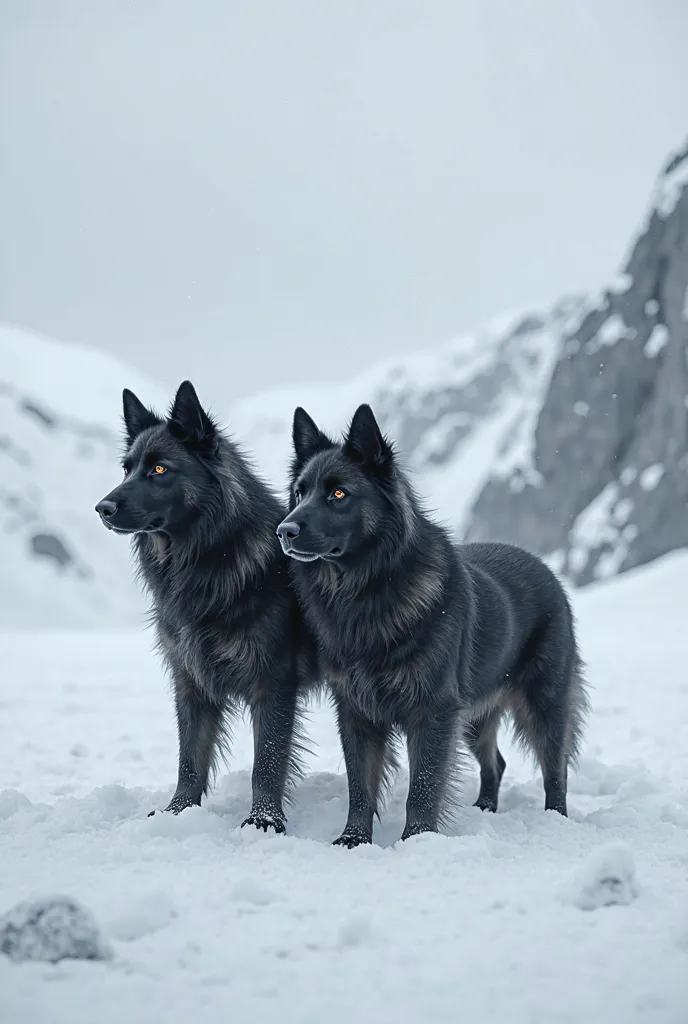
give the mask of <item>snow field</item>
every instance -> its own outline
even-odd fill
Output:
[[[25,899],[57,893],[76,899],[93,913],[115,955],[110,963],[13,964],[0,956],[0,1022],[171,1024],[206,1015],[240,1024],[278,1019],[296,1024],[357,1022],[484,1022],[505,1018],[511,1024],[595,1024],[612,1020],[664,1024],[685,1021],[688,1004],[688,672],[684,606],[688,555],[680,554],[574,596],[594,709],[580,770],[570,781],[570,819],[544,812],[541,779],[505,736],[501,745],[508,761],[499,814],[485,815],[470,806],[478,791],[476,767],[468,761],[460,810],[450,835],[419,836],[401,845],[406,782],[398,779],[371,847],[348,851],[330,846],[346,816],[346,784],[331,713],[325,705],[312,710],[308,732],[317,749],[295,794],[286,837],[238,829],[249,805],[251,748],[247,727],[238,726],[231,772],[223,771],[206,806],[174,816],[145,816],[171,795],[177,766],[173,709],[148,633],[6,634],[0,637],[0,733],[4,755],[0,799],[0,914]]]

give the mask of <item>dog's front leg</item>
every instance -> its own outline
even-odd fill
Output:
[[[406,807],[406,823],[402,835],[402,840],[424,832],[437,832],[439,825],[443,803],[452,775],[456,768],[456,756],[457,717],[455,713],[448,712],[437,714],[423,714],[410,724],[407,730],[407,744],[409,760],[409,789]]]
[[[361,844],[372,843],[373,820],[378,808],[379,791],[389,751],[390,731],[358,715],[348,703],[340,698],[335,698],[339,731],[347,774],[349,797],[348,817],[344,831],[334,844],[352,848]]]
[[[249,817],[242,822],[242,826],[253,825],[266,831],[270,828],[281,834],[285,831],[284,795],[291,774],[300,774],[300,768],[294,747],[294,734],[297,710],[296,686],[286,685],[263,690],[250,705],[254,737],[254,763],[252,775],[252,808]]]
[[[177,666],[173,670],[175,689],[175,701],[178,731],[178,780],[175,794],[165,810],[177,814],[188,807],[200,804],[207,791],[210,773],[214,763],[226,708],[210,701],[198,690],[182,668]]]

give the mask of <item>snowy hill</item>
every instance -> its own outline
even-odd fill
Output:
[[[0,629],[122,625],[140,623],[142,604],[132,583],[127,544],[113,544],[94,513],[94,504],[119,481],[118,438],[122,386],[138,388],[154,402],[163,403],[154,386],[115,359],[84,348],[57,343],[31,333],[10,328],[0,328],[0,553],[3,583],[0,599]]]
[[[2,628],[27,627],[114,626],[141,621],[142,604],[132,580],[127,542],[104,531],[92,507],[119,480],[118,455],[122,386],[131,387],[147,403],[164,410],[172,395],[162,395],[159,388],[119,362],[98,352],[61,344],[18,329],[2,328],[0,332],[0,453],[3,469],[0,485],[0,553],[10,586],[0,607]],[[577,316],[582,303],[572,298],[550,310],[499,318],[481,331],[410,358],[377,365],[365,375],[329,389],[296,388],[264,394],[215,411],[255,455],[258,467],[279,491],[284,488],[294,407],[302,403],[327,428],[339,433],[360,401],[370,400],[384,425],[394,434],[421,488],[447,523],[459,527],[484,484],[505,438],[540,409],[563,331]]]
[[[375,364],[369,371],[326,389],[309,387],[270,391],[236,404],[230,411],[231,425],[257,454],[261,466],[275,485],[283,487],[291,451],[291,425],[295,406],[301,403],[323,428],[338,436],[360,403],[368,400],[385,428],[396,441],[406,465],[438,514],[451,526],[460,529],[508,438],[540,410],[565,331],[579,322],[584,300],[569,297],[553,307],[499,316],[479,330],[417,354]]]

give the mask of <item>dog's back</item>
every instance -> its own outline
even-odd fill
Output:
[[[457,553],[467,569],[474,598],[474,629],[469,637],[472,670],[460,676],[467,740],[481,767],[481,791],[476,805],[496,811],[498,790],[505,764],[497,745],[497,731],[505,713],[510,713],[518,739],[535,756],[543,772],[546,808],[566,814],[566,773],[579,752],[588,705],[570,605],[561,583],[540,558],[513,545],[486,542],[459,546]]]
[[[573,641],[571,608],[561,583],[540,558],[519,547],[498,542],[482,542],[456,546],[456,553],[467,574],[472,597],[472,617],[476,629],[474,641],[481,650],[483,659],[488,659],[492,651],[496,661],[513,664],[524,654],[530,639],[548,629],[559,634],[561,642],[569,644]]]

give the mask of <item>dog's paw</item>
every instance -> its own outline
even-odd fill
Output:
[[[267,833],[270,828],[277,834],[284,834],[286,830],[285,823],[282,819],[264,814],[256,813],[251,813],[241,824],[242,829],[246,826],[251,825],[257,829]]]
[[[188,807],[200,805],[200,801],[183,796],[178,797],[176,795],[164,809],[155,809],[148,813],[148,818],[157,814],[170,813],[176,816]]]
[[[482,797],[474,802],[473,806],[481,810],[493,813],[497,812],[498,805],[495,799],[486,798]]]
[[[351,850],[359,845],[372,844],[372,835],[364,829],[350,828],[346,828],[340,837],[332,843],[336,846],[343,846]]]
[[[437,829],[431,825],[426,823],[415,823],[411,825],[407,824],[402,833],[401,840],[404,841],[414,836],[426,833],[433,833],[437,831]]]

